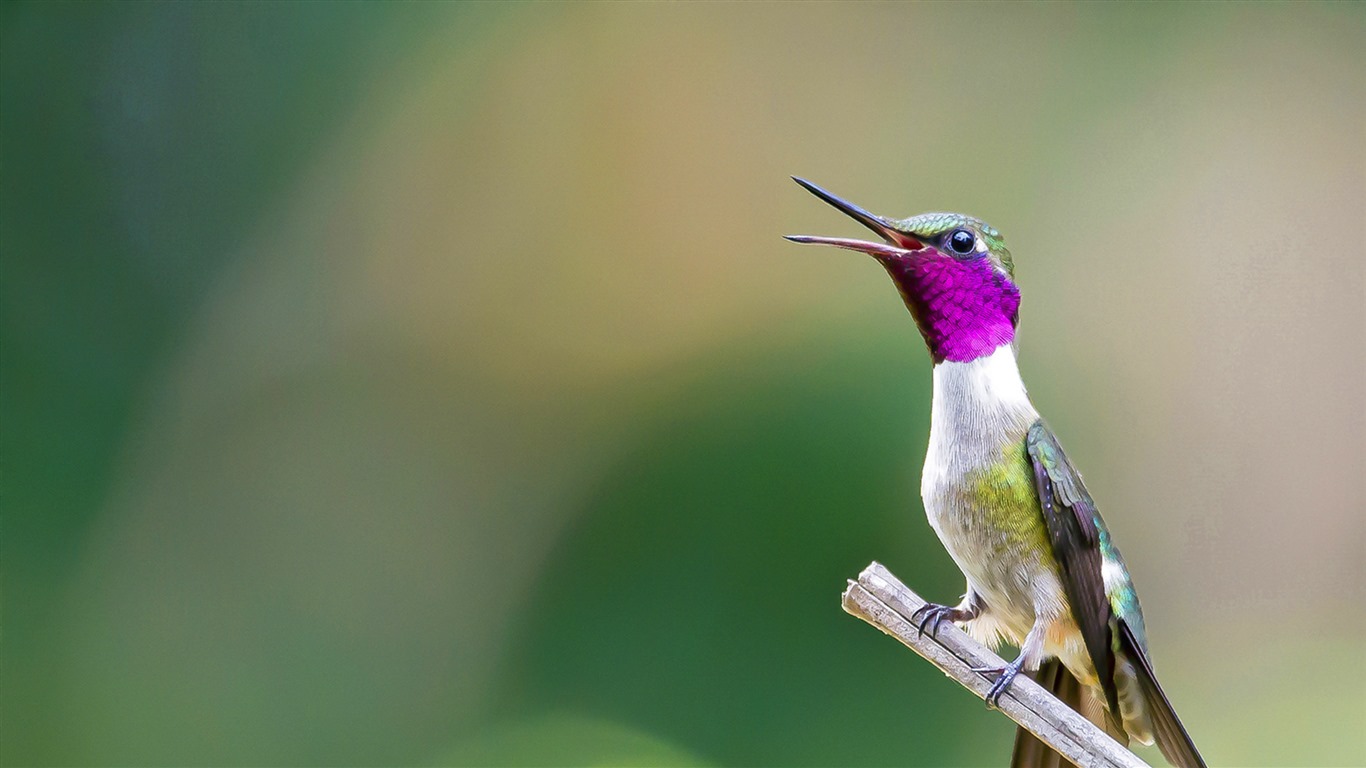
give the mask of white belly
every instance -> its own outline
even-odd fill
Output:
[[[1057,616],[1062,612],[1062,587],[1050,558],[1045,558],[1044,541],[1022,540],[1019,533],[1000,526],[1001,510],[985,509],[951,483],[931,484],[922,488],[924,502],[930,524],[965,577],[970,591],[978,595],[986,607],[974,633],[985,642],[994,642],[993,634],[998,634],[1017,646],[1032,626],[1037,615]]]

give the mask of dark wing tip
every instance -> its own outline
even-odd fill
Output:
[[[1206,764],[1156,679],[1149,660],[1126,623],[1121,619],[1118,623],[1121,649],[1132,662],[1137,674],[1139,685],[1151,717],[1154,739],[1165,758],[1179,768],[1207,768]]]

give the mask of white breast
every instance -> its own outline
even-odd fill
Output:
[[[931,498],[946,483],[951,483],[971,471],[981,469],[1000,461],[1002,448],[1008,440],[1020,438],[1039,417],[1029,400],[1019,372],[1013,348],[1009,343],[999,347],[990,355],[965,363],[945,361],[936,365],[933,374],[933,395],[930,438],[922,481],[922,495],[929,509]]]
[[[967,490],[981,480],[979,473],[1000,465],[1009,447],[1020,443],[1038,415],[1028,399],[1010,344],[997,348],[991,355],[967,363],[943,362],[934,368],[930,442],[922,477],[922,497],[930,524],[967,579],[970,589],[986,600],[987,611],[968,627],[978,639],[991,643],[998,634],[1014,642],[1021,642],[1042,603],[1055,603],[1061,591],[1039,559],[1039,551],[1021,547],[1000,525],[1002,510],[983,509],[980,498]],[[1043,588],[1047,595],[1035,594],[1036,588]]]

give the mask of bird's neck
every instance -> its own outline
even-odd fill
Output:
[[[986,258],[977,259],[923,258],[885,261],[884,264],[916,321],[935,363],[954,362],[965,363],[994,354],[999,347],[1014,341],[1020,298],[1019,288]]]
[[[1007,342],[995,348],[991,353],[966,362],[944,361],[934,365],[930,452],[944,458],[955,457],[972,465],[980,465],[1000,460],[1002,446],[1020,440],[1039,416],[1030,402],[1018,368],[1013,346]]]

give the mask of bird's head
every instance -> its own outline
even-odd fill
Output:
[[[928,213],[894,221],[871,213],[795,176],[797,183],[877,234],[882,243],[847,238],[789,235],[787,239],[800,243],[830,245],[871,255],[886,268],[915,319],[936,364],[945,360],[965,362],[991,354],[997,347],[1014,341],[1020,295],[1014,280],[1013,260],[999,232],[979,219],[957,213]]]

